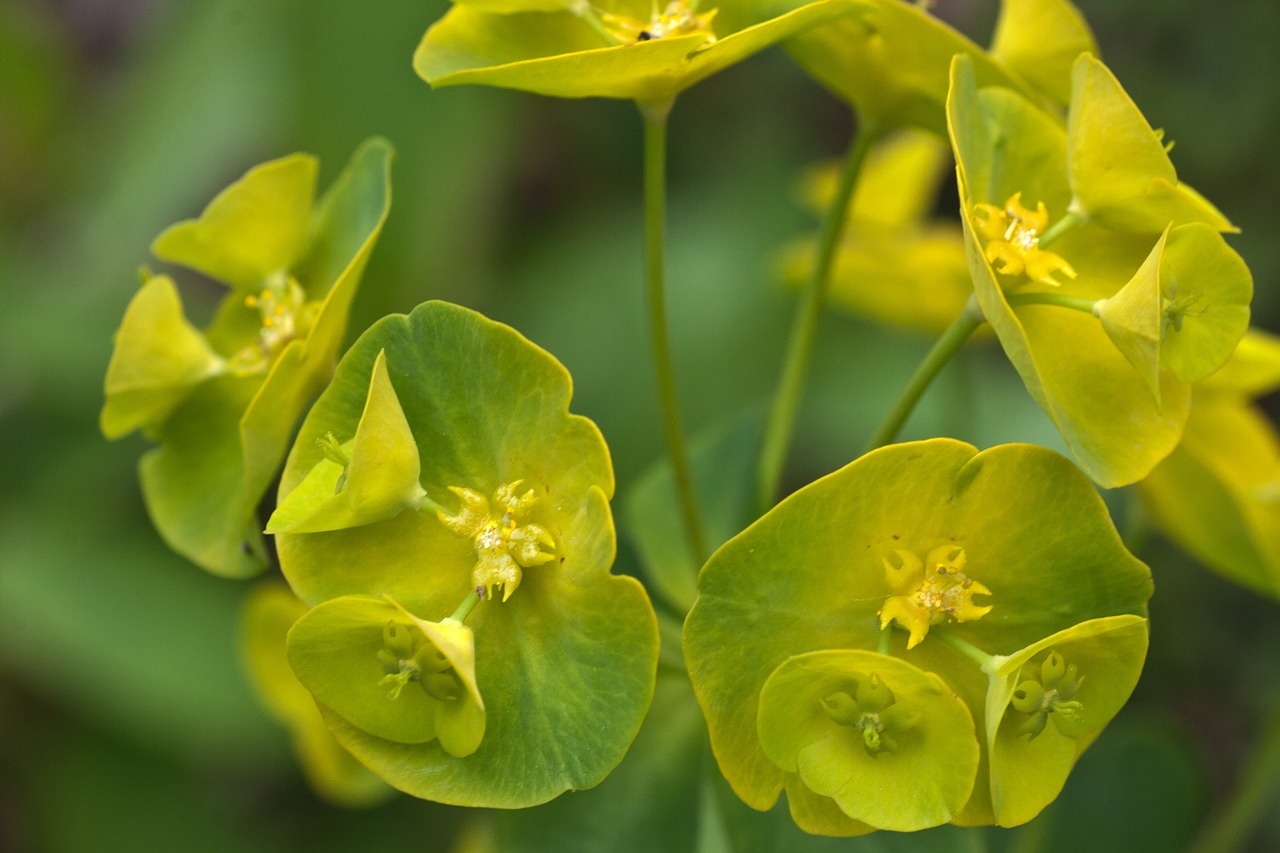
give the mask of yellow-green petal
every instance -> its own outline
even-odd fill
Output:
[[[787,659],[771,673],[760,692],[758,724],[761,750],[784,771],[797,774],[802,785],[818,795],[830,797],[848,817],[875,828],[909,832],[952,821],[971,794],[979,761],[979,744],[970,711],[941,678],[896,658],[857,649],[814,651]],[[858,684],[860,710],[885,729],[875,737],[891,737],[893,746],[872,755],[855,725],[840,725],[823,709],[823,698]],[[866,683],[874,678],[892,691],[892,703],[885,709],[861,700]]]
[[[958,53],[971,58],[983,83],[1005,85],[1030,95],[1029,88],[963,35],[927,13],[920,5],[892,0],[863,0],[855,14],[796,36],[786,43],[786,49],[814,78],[857,109],[859,117],[876,127],[917,126],[943,135],[946,131],[944,108],[948,87],[948,67]]]
[[[1077,759],[1125,704],[1136,685],[1144,663],[1148,642],[1147,619],[1136,615],[1119,615],[1086,621],[1056,633],[1001,659],[991,674],[986,706],[985,727],[989,755],[991,792],[996,824],[1008,827],[1026,823],[1057,797]],[[1051,722],[1032,738],[1024,730],[1027,715],[1010,706],[1014,691],[1029,673],[1038,678],[1039,667],[1027,666],[1053,652],[1078,669],[1079,687],[1070,698],[1080,706],[1065,723]]]
[[[1073,89],[1068,119],[1069,165],[1074,210],[1110,228],[1157,234],[1171,224],[1202,222],[1221,232],[1238,230],[1211,203],[1178,180],[1161,135],[1156,133],[1107,67],[1092,56],[1084,54],[1077,59],[1073,71]]]
[[[118,438],[138,428],[146,429],[163,422],[190,393],[194,386],[225,370],[225,361],[212,350],[204,337],[185,317],[180,297],[172,280],[164,275],[148,278],[131,300],[115,338],[115,345],[105,379],[105,402],[100,419],[101,432],[108,438]]]
[[[1114,296],[1099,301],[1094,310],[1109,338],[1141,375],[1158,406],[1160,402],[1161,343],[1163,335],[1163,318],[1160,275],[1162,258],[1169,232],[1167,228],[1137,272]]]
[[[295,154],[254,167],[213,199],[197,219],[178,222],[155,239],[151,250],[160,259],[196,269],[241,291],[257,291],[273,277],[290,269],[301,256],[307,245],[318,164],[313,156]]]
[[[383,520],[416,503],[425,493],[419,481],[420,467],[419,452],[389,376],[384,352],[380,352],[374,366],[365,407],[355,434],[348,465],[340,466],[328,459],[321,460],[303,482],[281,502],[267,526],[267,533],[311,533],[363,525]]]
[[[1251,273],[1243,260],[1216,231],[1205,225],[1196,223],[1172,229],[1160,268],[1161,291],[1165,304],[1166,328],[1160,356],[1164,364],[1183,382],[1197,382],[1218,370],[1228,361],[1248,327],[1253,286]]]
[[[571,12],[522,12],[495,15],[466,5],[456,5],[427,32],[414,56],[414,69],[433,86],[476,84],[498,86],[558,97],[611,97],[647,103],[666,103],[691,85],[781,40],[817,24],[848,13],[864,0],[817,0],[779,16],[725,33],[710,42],[704,34],[670,36],[634,43],[601,47],[601,38]]]
[[[1002,0],[991,49],[991,55],[1057,103],[1065,106],[1070,100],[1072,85],[1072,66],[1082,52],[1097,54],[1097,46],[1089,26],[1077,8],[1067,0]]]

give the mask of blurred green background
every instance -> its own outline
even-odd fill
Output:
[[[561,359],[575,376],[575,410],[598,421],[613,451],[621,496],[661,451],[640,289],[640,122],[629,103],[556,101],[482,88],[432,91],[410,71],[412,49],[446,3],[316,0],[5,0],[0,6],[0,705],[0,850],[339,850],[452,845],[462,812],[402,798],[368,811],[343,812],[313,798],[294,766],[284,732],[267,719],[241,675],[235,637],[245,585],[211,578],[168,551],[148,525],[134,470],[146,442],[138,436],[108,445],[96,429],[110,342],[152,238],[167,224],[189,216],[251,164],[300,149],[320,155],[324,186],[363,137],[382,133],[397,146],[392,213],[356,301],[351,337],[380,316],[437,297],[462,303],[513,325]],[[798,172],[844,147],[850,115],[775,49],[684,94],[672,117],[669,256],[672,329],[688,423],[697,432],[763,400],[772,388],[794,300],[775,280],[776,248],[815,228],[795,201]],[[1139,552],[1156,574],[1151,657],[1134,701],[1083,760],[1059,803],[1024,831],[954,834],[954,849],[1176,850],[1231,787],[1262,725],[1280,702],[1280,624],[1276,607],[1212,577],[1157,538]],[[1180,173],[1244,229],[1232,242],[1255,272],[1255,324],[1279,331],[1280,188],[1280,7],[1271,1],[1080,0],[1108,62],[1155,126],[1166,128]],[[854,458],[930,341],[835,315],[826,321],[789,477],[795,487]],[[928,395],[904,437],[951,435],[985,446],[1007,440],[1062,444],[997,350],[968,348]],[[935,11],[983,42],[995,17],[995,0],[939,0]],[[1255,849],[1280,848],[1280,791],[1274,791]],[[200,320],[216,296],[188,277],[190,310]],[[910,849],[882,841],[835,843],[829,849]],[[618,571],[638,572],[624,531]],[[544,849],[606,850],[584,830],[576,846]],[[1113,502],[1122,529],[1132,505],[1119,493]],[[558,821],[555,803],[531,827]]]

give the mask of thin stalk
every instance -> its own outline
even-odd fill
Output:
[[[1280,707],[1275,713],[1244,770],[1239,785],[1224,808],[1204,827],[1191,847],[1192,853],[1229,853],[1243,848],[1249,840],[1258,820],[1274,801],[1276,785],[1280,780]]]
[[[665,290],[665,179],[667,120],[672,103],[640,104],[644,127],[644,175],[645,261],[647,304],[665,440],[673,474],[687,539],[698,566],[705,562],[707,553],[681,418],[668,330]]]
[[[1085,220],[1079,213],[1068,211],[1048,228],[1043,234],[1038,237],[1037,244],[1040,248],[1045,248],[1054,242],[1064,234],[1083,224]]]
[[[884,446],[893,442],[909,417],[920,398],[936,376],[963,344],[985,320],[975,299],[971,296],[962,311],[929,351],[909,380],[907,385],[868,445],[868,451]]]
[[[793,324],[780,380],[771,405],[757,468],[756,501],[757,514],[763,514],[773,503],[791,442],[804,386],[807,377],[818,326],[826,302],[834,260],[846,224],[849,206],[868,152],[879,134],[875,129],[864,125],[856,133],[850,144],[836,190],[823,220],[813,269],[803,291],[801,303]]]
[[[929,632],[929,636],[935,636],[939,640],[948,645],[974,662],[987,674],[995,670],[997,658],[956,635],[949,632],[945,629],[935,628]]]
[[[1093,314],[1098,300],[1071,296],[1055,292],[1023,292],[1007,295],[1006,299],[1011,308],[1015,308],[1030,305],[1048,305],[1066,308]]]
[[[464,622],[474,608],[481,600],[479,593],[472,589],[449,618],[460,622]]]

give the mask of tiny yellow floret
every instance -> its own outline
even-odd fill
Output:
[[[1060,273],[1071,279],[1076,278],[1076,272],[1067,261],[1057,254],[1040,248],[1039,242],[1049,222],[1048,212],[1043,202],[1039,202],[1034,211],[1024,206],[1019,191],[1008,199],[1003,208],[984,203],[975,204],[970,213],[970,219],[975,229],[985,242],[984,255],[987,261],[995,266],[997,274],[1012,276],[1024,274],[1033,281],[1053,287],[1061,286],[1053,275]]]
[[[696,3],[690,3],[683,0],[671,0],[660,12],[656,7],[647,21],[620,14],[605,13],[600,16],[607,31],[622,42],[642,42],[672,36],[703,34],[709,43],[717,40],[711,25],[717,9],[701,15],[696,13]]]
[[[504,603],[521,583],[524,569],[542,565],[554,559],[556,546],[555,538],[541,525],[529,521],[529,516],[537,509],[538,499],[533,489],[518,493],[522,480],[503,485],[496,490],[492,504],[480,493],[461,487],[449,487],[462,503],[455,514],[438,513],[438,518],[455,536],[472,539],[477,560],[472,573],[472,584],[483,597],[491,597],[495,588],[502,588]]]
[[[915,552],[904,549],[895,550],[901,565],[895,566],[888,558],[884,559],[887,583],[894,594],[888,597],[880,611],[880,625],[882,630],[894,621],[909,632],[908,648],[913,648],[923,640],[931,626],[945,622],[964,622],[979,619],[992,609],[992,605],[978,605],[973,602],[973,595],[992,595],[989,589],[965,574],[966,555],[962,547],[952,544],[934,547],[923,561]]]

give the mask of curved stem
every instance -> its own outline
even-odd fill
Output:
[[[1092,314],[1095,313],[1095,307],[1100,300],[1071,296],[1054,292],[1035,291],[1010,294],[1005,297],[1011,308],[1021,307],[1027,305],[1048,305],[1066,308]]]
[[[936,376],[963,344],[985,320],[975,299],[971,296],[962,311],[929,351],[909,380],[907,385],[867,447],[868,452],[893,442],[920,398]]]
[[[1048,228],[1043,234],[1038,237],[1037,243],[1040,248],[1044,248],[1051,244],[1063,235],[1084,223],[1084,217],[1074,211],[1068,211]]]
[[[1241,781],[1223,810],[1213,817],[1201,831],[1190,849],[1195,853],[1226,853],[1243,848],[1258,820],[1273,799],[1276,784],[1280,777],[1280,707],[1275,713],[1243,772]]]
[[[482,600],[479,594],[475,590],[471,590],[449,618],[459,622],[464,622],[476,605]]]
[[[647,301],[665,439],[688,543],[698,566],[705,562],[707,554],[681,419],[667,324],[665,293],[665,261],[664,256],[666,129],[672,102],[659,104],[639,104],[644,124],[644,174],[645,262]]]
[[[838,184],[823,220],[813,269],[803,291],[801,303],[793,324],[779,384],[774,396],[765,430],[757,469],[756,500],[757,514],[763,514],[773,503],[794,431],[794,427],[811,358],[818,325],[825,305],[835,256],[844,232],[851,200],[868,152],[879,134],[875,128],[864,125],[857,130],[848,150]]]
[[[929,636],[936,636],[936,638],[978,664],[985,674],[995,671],[997,656],[992,655],[942,628],[934,627],[929,631]]]

